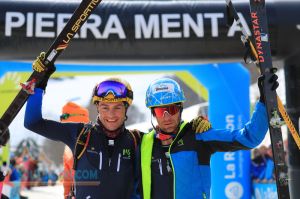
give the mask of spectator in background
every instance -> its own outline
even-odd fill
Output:
[[[262,171],[263,167],[263,166],[262,162],[263,163],[260,151],[258,148],[255,148],[252,152],[252,158],[250,167],[251,179],[255,181],[256,180],[257,180],[259,176]]]
[[[20,191],[21,185],[20,187],[21,181],[21,173],[17,167],[16,168],[16,163],[15,159],[11,159],[10,162],[9,182],[9,183],[12,188],[11,187],[10,197],[8,198],[13,199],[20,199]]]
[[[67,102],[63,107],[62,110],[62,114],[60,117],[60,121],[64,123],[69,122],[78,122],[87,123],[90,121],[89,118],[89,114],[87,109],[80,106],[75,103],[71,102]],[[73,178],[75,173],[73,169],[73,155],[71,149],[67,146],[65,146],[65,148],[63,156],[63,162],[64,166],[63,177],[64,195],[65,199],[69,194],[72,186],[73,186],[74,180]]]
[[[269,181],[273,181],[274,177],[274,163],[272,157],[272,152],[271,145],[268,149],[266,146],[262,146],[258,149],[254,150],[254,158],[251,163],[251,172],[252,180],[256,182],[261,182],[265,183]]]
[[[63,157],[63,166],[64,166],[62,178],[63,182],[64,194],[65,199],[69,194],[74,183],[74,179],[73,179],[75,171],[73,169],[73,155],[71,149],[67,146],[65,146]]]
[[[16,159],[18,165],[19,164],[20,164],[22,168],[21,167],[22,179],[22,188],[23,186],[26,187],[28,189],[30,189],[32,185],[33,181],[32,181],[33,179],[32,178],[36,168],[36,161],[32,156],[28,147],[29,146],[24,146],[23,152],[22,152],[21,156]]]

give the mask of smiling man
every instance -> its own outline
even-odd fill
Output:
[[[140,138],[138,134],[134,132],[130,132],[125,128],[124,123],[127,118],[126,113],[133,100],[133,94],[130,84],[124,80],[116,78],[111,78],[97,84],[93,91],[93,102],[96,106],[98,113],[96,124],[70,123],[64,123],[43,119],[41,111],[42,105],[42,98],[46,85],[41,83],[35,90],[35,94],[30,96],[27,104],[24,124],[27,129],[53,140],[61,141],[70,147],[74,156],[75,184],[68,198],[73,198],[74,195],[76,198],[109,199],[131,199],[136,197],[135,193],[136,171],[136,152]]]
[[[230,130],[226,129],[214,129],[206,118],[200,116],[188,123],[181,120],[181,116],[183,109],[183,104],[186,99],[182,90],[177,82],[168,78],[163,78],[156,80],[150,84],[146,93],[146,106],[150,109],[153,116],[157,122],[152,131],[142,137],[141,150],[141,181],[140,185],[142,198],[147,199],[197,199],[201,198],[206,199],[210,198],[210,159],[212,154],[218,151],[233,151],[243,149],[251,149],[258,145],[263,139],[268,129],[268,123],[262,88],[263,77],[260,77],[258,81],[261,95],[260,102],[257,103],[251,120],[241,129]],[[272,90],[278,87],[277,77],[274,73],[272,77],[269,81],[272,85]],[[197,124],[196,129],[194,124]]]

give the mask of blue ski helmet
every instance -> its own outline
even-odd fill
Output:
[[[150,108],[152,107],[163,106],[171,104],[184,102],[186,99],[184,95],[183,91],[179,85],[175,80],[168,78],[162,78],[154,81],[150,84],[147,90],[146,95],[146,107]]]

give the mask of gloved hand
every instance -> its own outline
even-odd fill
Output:
[[[278,80],[277,82],[278,77],[275,73],[277,72],[277,68],[271,68],[270,72],[272,73],[272,74],[269,80],[267,81],[272,85],[271,87],[271,91],[275,91],[278,87],[279,85]],[[263,75],[261,75],[258,79],[258,85],[260,94],[260,98],[259,101],[263,103],[265,103],[265,95],[263,89],[265,76]]]
[[[192,130],[196,133],[202,133],[209,130],[211,128],[212,128],[211,124],[206,118],[202,116],[199,116],[197,117],[192,120],[191,119],[192,126]]]
[[[45,53],[46,52],[41,52],[39,56],[37,58],[33,63],[32,65],[33,69],[34,70],[39,73],[44,73],[39,81],[36,86],[36,88],[40,88],[44,90],[45,90],[49,79],[52,74],[56,71],[56,66],[55,68],[54,64],[50,64],[46,66],[44,65]]]

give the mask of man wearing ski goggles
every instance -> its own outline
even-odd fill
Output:
[[[133,98],[133,92],[127,88],[125,84],[116,81],[112,81],[108,80],[109,81],[105,81],[101,82],[98,86],[96,86],[95,92],[97,93],[94,93],[95,96],[104,98],[110,93],[112,93],[115,97],[116,99],[121,98],[127,98],[127,97],[131,99]]]
[[[124,80],[120,80],[118,81],[112,78],[110,81],[110,79],[102,82],[95,86],[93,93],[93,103],[97,106],[98,116],[98,123],[100,123],[105,130],[106,133],[115,138],[120,132],[119,130],[124,127],[124,123],[127,118],[127,111],[129,107],[132,103],[133,97],[133,93],[130,85]]]
[[[136,153],[140,138],[138,133],[134,131],[131,132],[125,128],[124,124],[127,118],[127,111],[133,100],[133,93],[131,87],[128,82],[119,78],[109,78],[96,85],[93,91],[92,100],[96,107],[98,114],[96,124],[85,124],[72,121],[73,123],[59,122],[43,119],[41,111],[43,92],[47,84],[38,85],[34,92],[34,94],[30,96],[27,104],[24,124],[26,128],[46,137],[55,140],[61,141],[68,145],[73,152],[74,156],[75,184],[67,198],[74,198],[121,199],[119,198],[132,199],[136,198],[135,183],[136,185]],[[61,120],[70,122],[76,118],[82,117],[86,113],[67,110],[61,115]],[[82,173],[88,173],[93,175],[82,178]]]
[[[183,91],[177,82],[169,78],[161,78],[151,83],[148,88],[146,94],[146,106],[150,109],[153,116],[151,120],[153,126],[153,130],[142,137],[141,148],[141,186],[142,194],[144,199],[163,199],[210,198],[210,159],[212,154],[218,151],[234,151],[244,149],[251,149],[258,145],[263,139],[268,129],[268,123],[266,111],[262,97],[257,104],[251,120],[246,124],[244,128],[232,130],[226,129],[214,129],[206,118],[200,116],[190,122],[182,121],[181,117],[183,109],[183,104],[186,100]],[[279,86],[274,73],[272,77],[269,81],[272,85],[271,89],[275,89]],[[263,96],[262,85],[263,79],[259,78],[258,83],[260,90],[260,94]],[[156,120],[157,125],[154,125],[153,120]]]
[[[161,107],[154,107],[153,110],[153,115],[156,117],[161,118],[165,116],[165,114],[169,114],[167,115],[172,116],[179,112],[182,108],[182,106],[178,104],[172,104],[170,105],[169,105]]]

